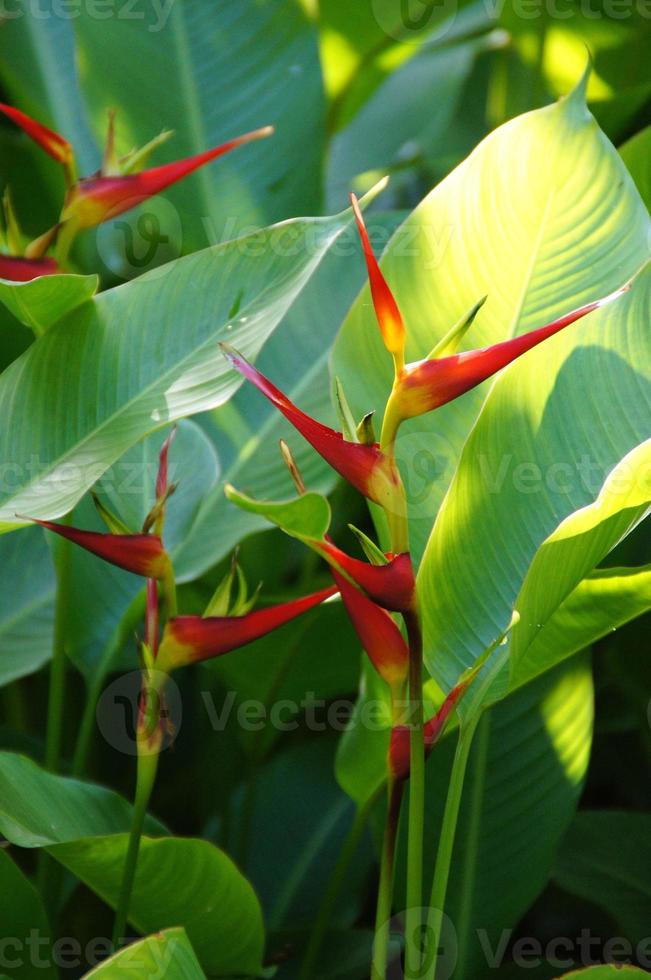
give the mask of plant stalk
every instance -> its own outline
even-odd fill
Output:
[[[55,772],[59,768],[61,753],[63,714],[65,694],[66,652],[65,644],[68,612],[71,587],[71,543],[64,539],[57,539],[54,543],[54,562],[56,581],[55,615],[52,658],[49,677],[48,712],[46,731],[45,766],[49,771]]]
[[[404,615],[409,644],[409,705],[410,751],[409,804],[407,871],[405,927],[406,932],[405,971],[406,980],[420,977],[422,950],[422,895],[425,782],[424,726],[422,691],[422,634],[418,612],[414,611]]]
[[[389,946],[395,861],[396,839],[404,786],[404,781],[396,782],[390,779],[387,785],[387,813],[383,840],[378,891],[371,972],[371,980],[386,980]]]

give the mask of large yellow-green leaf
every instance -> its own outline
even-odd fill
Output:
[[[183,926],[203,968],[211,977],[256,976],[261,971],[264,946],[264,930],[260,905],[252,887],[227,855],[206,840],[187,838],[169,838],[155,839],[144,837],[141,844],[129,915],[131,924],[144,934],[174,926]],[[51,847],[48,852],[114,908],[118,900],[128,840],[127,833],[111,836],[89,838]]]
[[[583,579],[646,513],[651,497],[651,487],[648,483],[648,475],[651,471],[651,439],[626,456],[610,475],[596,501],[569,515],[544,542],[534,556],[514,605],[521,617],[513,630],[511,641],[511,672],[521,680],[545,667],[538,662],[541,651],[532,651],[530,647],[564,601]],[[594,627],[606,611],[595,588],[592,598],[600,607],[595,616]],[[642,589],[645,579],[639,579],[636,599],[640,602],[639,611],[643,612],[646,606]],[[617,587],[612,577],[599,580],[609,588]],[[623,607],[619,614],[626,618]],[[522,667],[526,657],[527,667]]]
[[[85,975],[103,980],[140,980],[144,977],[164,976],[169,980],[205,980],[205,976],[184,930],[178,927],[164,930],[137,942],[132,943],[115,954]]]
[[[255,356],[350,219],[348,212],[331,218],[297,219],[180,259],[120,287],[103,292],[74,311],[41,338],[0,376],[0,458],[11,461],[15,475],[0,493],[0,523],[6,528],[16,524],[15,513],[52,518],[68,511],[109,465],[143,436],[168,421],[224,403],[240,383],[218,348],[218,341],[226,338],[250,356]]]
[[[467,347],[484,346],[538,326],[582,303],[606,294],[631,277],[649,252],[649,218],[625,166],[586,108],[581,85],[569,96],[555,105],[516,118],[492,133],[453,173],[429,194],[391,238],[382,266],[404,313],[409,335],[407,355],[410,360],[424,357],[452,324],[484,295],[489,295],[467,338]],[[584,425],[577,415],[592,404],[585,392],[591,368],[582,361],[598,359],[600,375],[606,375],[615,360],[603,394],[617,403],[620,390],[631,396],[630,379],[621,378],[626,366],[636,371],[649,345],[641,347],[646,288],[642,280],[625,302],[632,320],[621,309],[597,314],[526,358],[531,368],[525,385],[509,396],[510,414],[499,423],[505,446],[497,460],[474,457],[468,463],[474,471],[475,491],[464,503],[464,524],[456,523],[463,540],[454,542],[457,556],[475,549],[474,529],[466,535],[465,520],[471,505],[478,516],[478,478],[490,463],[498,478],[517,450],[532,464],[531,445],[521,445],[521,428],[532,415],[531,425],[537,428],[545,396],[553,388],[558,413],[564,403],[563,423],[578,449],[587,453],[581,427],[593,436],[590,420]],[[489,382],[455,402],[404,426],[397,450],[409,494],[414,552],[420,556],[464,445],[490,387]],[[383,408],[391,383],[391,360],[381,344],[368,292],[363,290],[343,327],[333,355],[333,371],[342,378],[355,414]],[[581,373],[575,355],[556,380],[561,361],[551,355],[563,348],[567,358],[581,345]],[[610,322],[612,355],[592,347]],[[611,453],[610,467],[640,440],[631,432],[622,452]],[[638,402],[631,415],[641,423],[646,408]],[[575,394],[568,405],[566,391],[570,378]],[[577,390],[576,373],[583,377],[583,392]],[[493,524],[483,518],[484,533]],[[475,573],[469,560],[468,575]]]
[[[608,568],[595,570],[577,586],[545,622],[520,657],[512,662],[512,686],[518,686],[621,626],[651,609],[651,564],[638,568]]]
[[[651,267],[647,267],[629,293],[513,366],[498,379],[464,449],[459,467],[430,539],[420,574],[425,620],[427,662],[438,681],[449,684],[508,623],[513,608],[522,608],[522,625],[516,627],[515,635],[530,635],[615,543],[642,517],[651,495],[648,479],[648,445],[638,447],[649,436],[651,413],[651,349],[648,343],[648,314],[651,291]],[[532,562],[539,548],[561,524],[559,532]],[[561,522],[578,510],[566,527]],[[610,473],[610,483],[598,496]]]

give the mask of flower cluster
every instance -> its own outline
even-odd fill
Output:
[[[53,227],[31,242],[25,241],[5,196],[5,238],[0,256],[0,278],[16,281],[28,281],[41,276],[65,271],[69,249],[78,232],[95,226],[139,205],[213,160],[248,142],[270,136],[274,127],[267,126],[234,138],[221,145],[184,159],[148,169],[141,169],[153,151],[173,135],[170,131],[164,131],[144,146],[119,157],[115,149],[115,114],[110,111],[107,139],[99,172],[78,178],[73,147],[65,138],[14,107],[0,104],[0,111],[17,125],[42,149],[63,168],[66,190],[58,221]],[[55,246],[55,257],[46,255]]]

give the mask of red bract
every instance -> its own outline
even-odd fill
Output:
[[[364,223],[362,215],[356,196],[351,193],[350,198],[365,257],[373,302],[380,330],[387,350],[399,359],[400,365],[404,360],[404,352],[406,333],[404,323],[396,301],[381,271],[374,254]]]
[[[582,306],[543,326],[524,335],[484,348],[442,357],[431,356],[425,360],[403,367],[402,359],[405,337],[404,325],[395,299],[376,261],[364,225],[363,219],[353,194],[351,196],[367,266],[375,312],[386,347],[396,358],[396,382],[388,405],[391,421],[388,430],[394,435],[400,421],[426,413],[455,399],[484,381],[528,351],[592,311],[615,299],[631,287],[629,283],[607,296]],[[485,299],[485,296],[459,325],[463,328],[451,338],[450,346],[456,347]]]
[[[475,387],[534,347],[596,309],[614,300],[629,288],[627,284],[608,296],[584,305],[572,311],[544,326],[512,339],[484,348],[461,353],[438,359],[426,360],[409,366],[401,377],[395,395],[395,406],[402,418],[417,416],[443,405]]]
[[[39,277],[58,273],[60,270],[55,260],[50,258],[34,259],[0,254],[0,278],[17,282],[27,282]]]
[[[351,580],[373,601],[386,609],[397,612],[404,612],[413,608],[415,596],[415,582],[411,560],[409,553],[403,553],[389,557],[388,563],[383,565],[374,565],[349,556],[330,541],[310,542],[335,569],[341,572]]]
[[[248,142],[268,136],[273,132],[273,127],[265,127],[235,138],[219,146],[187,158],[132,174],[104,176],[100,175],[79,180],[70,190],[62,216],[64,220],[73,220],[79,229],[95,226],[132,208],[169,187],[207,163]]]
[[[67,166],[72,162],[73,156],[72,146],[64,137],[35,120],[16,108],[0,103],[0,110],[24,131],[47,153],[55,160]]]
[[[329,464],[335,470],[364,496],[385,507],[392,508],[399,477],[377,444],[367,445],[348,441],[338,432],[313,419],[298,408],[270,381],[263,375],[238,352],[224,344],[220,344],[223,352],[235,369],[258,388]]]
[[[179,616],[170,620],[166,627],[160,647],[157,664],[161,670],[169,670],[182,666],[222,655],[262,637],[316,606],[337,592],[336,587],[331,587],[289,602],[248,613],[242,616],[207,617],[195,616]]]
[[[449,717],[475,676],[474,672],[458,683],[449,693],[441,706],[431,719],[425,723],[423,730],[424,745],[426,757],[429,755],[442,733]],[[409,777],[410,767],[410,728],[406,725],[397,725],[392,728],[389,752],[389,768],[395,780],[404,780]]]
[[[406,643],[398,627],[388,612],[370,599],[354,586],[342,575],[333,569],[332,573],[352,624],[366,653],[380,676],[394,689],[400,688],[406,679],[408,671],[409,655]]]
[[[91,532],[71,527],[67,525],[33,518],[24,518],[34,521],[43,527],[69,540],[106,561],[127,571],[154,579],[163,579],[169,570],[169,559],[158,536],[147,534],[120,534]]]

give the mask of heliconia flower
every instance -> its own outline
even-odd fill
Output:
[[[165,628],[158,655],[157,666],[165,671],[222,655],[262,637],[316,606],[337,592],[337,588],[333,586],[301,598],[239,616],[178,616],[170,619]]]
[[[584,305],[533,331],[488,347],[459,353],[448,353],[455,350],[486,299],[484,296],[425,360],[404,366],[403,359],[405,328],[397,303],[380,269],[372,250],[361,213],[354,195],[350,195],[368,269],[369,280],[375,312],[385,344],[396,360],[396,382],[387,408],[390,424],[384,431],[393,435],[401,421],[424,414],[449,402],[475,387],[539,344],[596,309],[614,300],[631,287],[629,282],[607,296]]]
[[[423,731],[425,753],[426,759],[441,735],[451,714],[471,683],[477,671],[473,671],[459,682],[449,693],[436,713],[424,724]],[[410,770],[410,728],[406,725],[397,725],[392,728],[388,761],[390,771],[395,780],[401,781],[408,778]]]
[[[65,166],[69,166],[73,159],[73,150],[71,144],[61,135],[33,119],[26,114],[14,107],[0,103],[0,111],[8,117],[22,129],[47,153],[54,159]]]
[[[337,571],[341,573],[360,589],[375,603],[391,611],[404,612],[413,609],[415,598],[415,579],[410,555],[406,552],[396,555],[387,555],[388,563],[381,565],[373,564],[351,557],[340,549],[331,541],[327,539],[323,541],[313,541],[307,542]]]
[[[382,506],[390,508],[394,506],[399,477],[388,458],[381,451],[378,444],[370,445],[348,441],[338,432],[310,417],[291,402],[289,398],[251,364],[237,351],[225,344],[220,344],[222,351],[235,369],[258,388],[326,461],[338,473],[367,498]]]
[[[56,261],[52,258],[31,259],[23,257],[0,254],[0,278],[10,281],[19,282],[27,282],[42,276],[52,275],[61,271]]]
[[[347,612],[364,650],[380,676],[399,695],[408,675],[409,657],[408,647],[397,625],[386,610],[374,602],[352,584],[342,575],[333,569],[332,574],[337,585]]]
[[[404,355],[406,332],[403,320],[396,301],[379,267],[370,242],[356,196],[351,193],[350,198],[366,262],[372,298],[378,322],[384,343],[387,349],[396,359],[396,366],[399,371],[404,363]]]
[[[55,522],[26,517],[25,520],[33,520],[41,526],[76,544],[106,561],[127,571],[154,579],[164,579],[168,573],[170,565],[169,558],[163,547],[160,537],[150,534],[121,534],[94,532],[79,529]]]
[[[470,390],[539,344],[591,312],[611,302],[631,287],[627,284],[607,296],[584,305],[541,327],[520,336],[483,348],[419,362],[408,366],[401,378],[393,396],[396,410],[403,419],[410,418],[440,407]]]
[[[205,164],[246,143],[269,136],[274,128],[267,126],[234,138],[219,146],[184,159],[137,172],[120,175],[99,175],[81,179],[70,189],[62,216],[62,220],[74,222],[77,229],[93,227],[134,207],[187,176]]]

